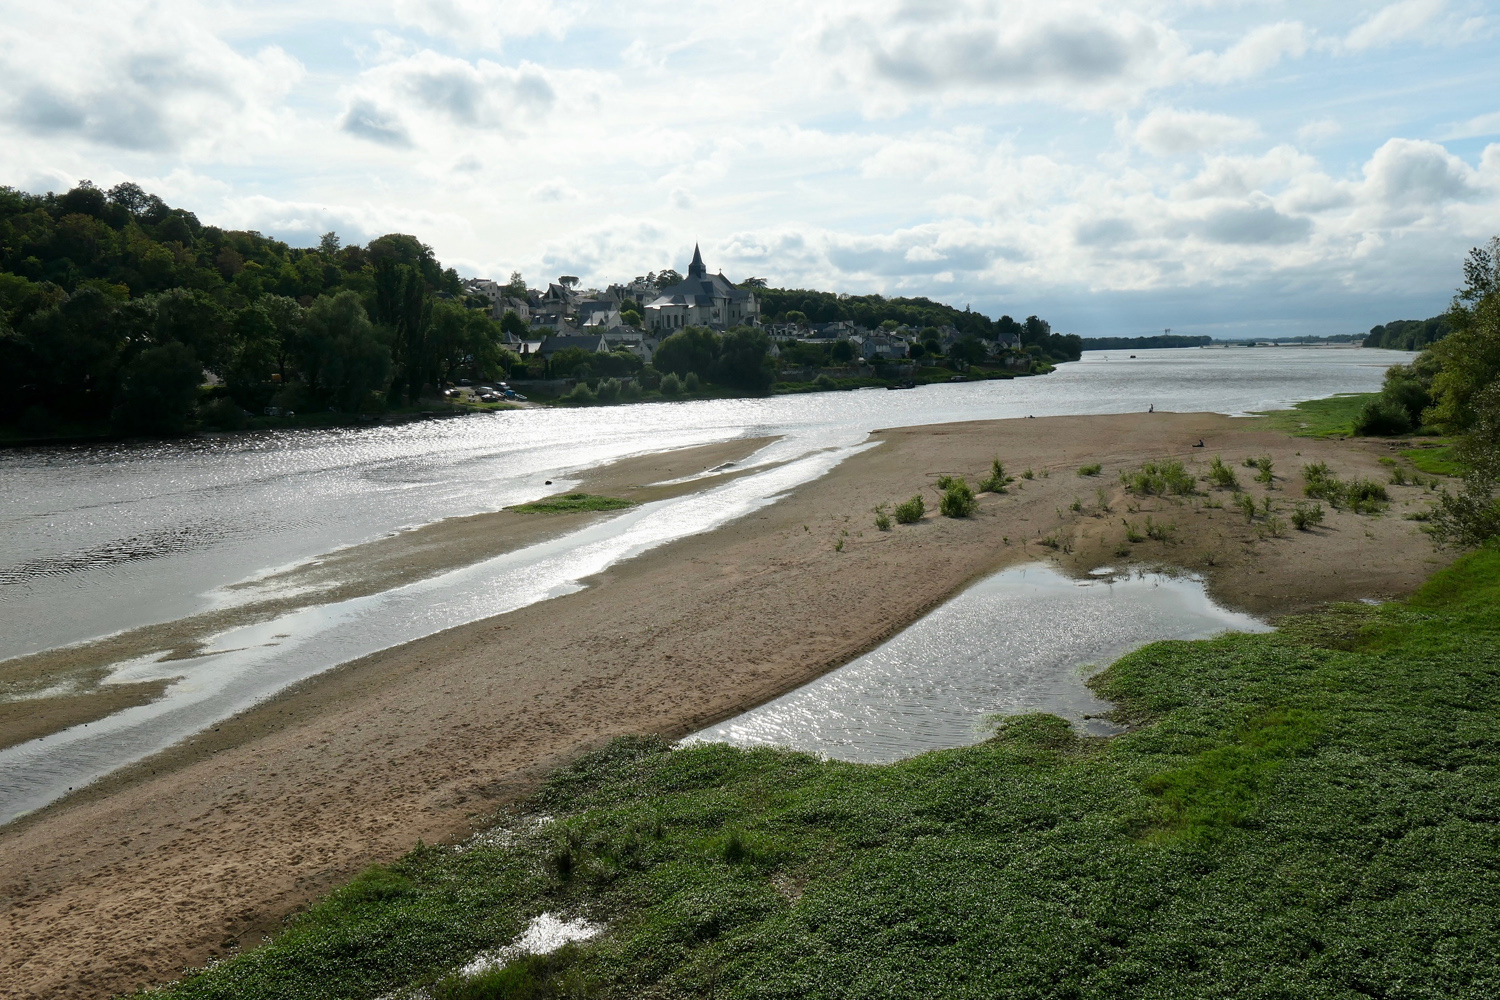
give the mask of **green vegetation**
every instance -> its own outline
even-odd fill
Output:
[[[920,520],[926,512],[925,502],[921,494],[916,494],[906,501],[897,505],[894,509],[894,514],[897,522],[901,524],[911,524]]]
[[[891,531],[892,524],[891,517],[886,511],[886,504],[882,504],[874,508],[875,520],[875,525],[880,532]]]
[[[1385,486],[1368,479],[1358,479],[1345,482],[1333,474],[1325,463],[1319,462],[1303,466],[1304,496],[1325,500],[1336,509],[1346,508],[1356,513],[1375,514],[1387,509],[1390,501],[1389,493]]]
[[[1083,477],[1089,477],[1101,475],[1102,466],[1099,462],[1082,466],[1077,471],[1077,475]]]
[[[1269,486],[1274,480],[1273,470],[1274,466],[1272,458],[1266,454],[1250,461],[1250,465],[1257,469],[1256,481]]]
[[[971,516],[977,504],[975,495],[963,477],[941,477],[939,481],[942,495],[939,501],[939,511],[943,516],[951,518],[965,518]]]
[[[1291,517],[1294,527],[1299,530],[1306,531],[1321,523],[1324,518],[1324,510],[1321,504],[1298,501],[1295,505]]]
[[[1190,495],[1197,491],[1194,478],[1188,474],[1180,461],[1172,460],[1161,462],[1148,462],[1139,469],[1123,471],[1120,479],[1128,491],[1142,496],[1155,495]]]
[[[1432,475],[1463,476],[1466,468],[1459,462],[1454,445],[1438,445],[1433,447],[1424,447],[1405,449],[1398,453],[1419,470]]]
[[[1353,436],[1355,423],[1368,402],[1377,398],[1378,393],[1359,394],[1344,394],[1296,403],[1290,410],[1269,411],[1259,415],[1273,428],[1295,436],[1318,438]]]
[[[623,509],[634,506],[633,502],[628,500],[584,493],[571,493],[513,506],[506,509],[521,513],[569,513],[591,511],[607,511]]]
[[[1014,482],[1014,478],[1006,475],[1003,465],[998,457],[993,460],[990,475],[980,483],[980,492],[1005,493],[1009,484]],[[1028,474],[1027,478],[1032,478]]]
[[[1083,350],[1125,350],[1196,347],[1206,346],[1212,343],[1212,338],[1207,336],[1171,335],[1167,334],[1136,337],[1086,337],[1082,339]]]
[[[390,868],[375,868],[299,916],[272,943],[196,974],[163,992],[173,1000],[364,997],[441,982],[448,996],[493,996],[449,977],[478,952],[509,943],[536,913],[586,914],[609,925],[604,936],[542,959],[516,959],[503,975],[528,996],[1123,996],[1479,997],[1491,995],[1500,936],[1500,846],[1491,805],[1500,795],[1500,554],[1482,551],[1437,576],[1409,602],[1345,607],[1290,621],[1278,633],[1156,644],[1125,657],[1093,682],[1135,728],[1113,740],[1083,739],[1056,717],[1002,719],[992,740],[884,766],[847,764],[784,751],[623,738],[557,773],[529,807],[555,821],[451,849],[421,846]]]
[[[1216,455],[1210,463],[1209,480],[1215,486],[1232,490],[1238,492],[1241,488],[1234,470],[1224,463],[1221,457]]]
[[[219,229],[127,182],[105,192],[85,181],[65,194],[32,195],[0,186],[0,366],[11,382],[0,398],[0,426],[10,438],[113,433],[179,433],[204,426],[233,430],[264,414],[371,414],[435,404],[436,385],[462,374],[482,379],[501,378],[522,360],[502,347],[501,326],[489,316],[487,301],[466,299],[455,271],[443,268],[429,249],[409,234],[387,234],[360,248],[327,233],[315,248],[294,248],[259,233]]]
[[[1034,315],[1021,322],[1005,315],[993,321],[981,313],[935,302],[922,296],[889,298],[879,295],[839,295],[815,290],[768,288],[756,288],[764,318],[776,323],[821,323],[849,321],[872,330],[881,327],[889,329],[903,325],[922,331],[929,350],[937,347],[940,327],[952,326],[964,339],[957,345],[965,356],[981,341],[1019,338],[1024,348],[1036,355],[1061,361],[1077,360],[1082,351],[1082,340],[1075,334],[1060,335],[1052,332],[1050,324]]]
[[[1257,511],[1257,508],[1253,498],[1247,493],[1240,492],[1235,494],[1234,499],[1235,504],[1246,516],[1247,522],[1253,522]]]
[[[1362,346],[1369,348],[1380,348],[1396,350],[1419,351],[1446,336],[1452,328],[1447,316],[1443,315],[1425,320],[1398,320],[1373,327],[1363,341]]]

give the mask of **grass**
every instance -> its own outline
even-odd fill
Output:
[[[1007,718],[987,742],[882,766],[826,761],[787,751],[624,737],[558,772],[526,808],[555,818],[551,825],[453,848],[420,847],[390,867],[373,869],[291,921],[272,942],[154,994],[176,1000],[367,997],[439,983],[479,951],[507,943],[540,911],[607,921],[607,933],[546,960],[518,960],[507,975],[524,993],[451,993],[455,996],[850,997],[1350,997],[1485,998],[1500,991],[1500,614],[1500,553],[1478,552],[1439,574],[1409,601],[1352,606],[1286,621],[1277,633],[1154,644],[1120,659],[1092,683],[1132,729],[1110,740],[1080,738],[1063,720],[1041,714]],[[554,861],[562,846],[570,859],[565,874]]]
[[[1268,411],[1258,415],[1274,429],[1296,436],[1318,438],[1353,436],[1355,423],[1366,403],[1379,397],[1379,393],[1345,394],[1297,403],[1289,410]]]
[[[634,505],[632,501],[623,499],[583,493],[571,493],[547,498],[533,502],[515,505],[507,509],[521,513],[568,513],[590,511],[607,511],[623,509]]]
[[[1466,473],[1466,467],[1458,461],[1453,444],[1443,444],[1435,447],[1405,449],[1398,453],[1409,461],[1416,469],[1431,475],[1438,475],[1460,477]]]

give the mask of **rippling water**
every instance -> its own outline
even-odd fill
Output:
[[[1145,643],[1166,639],[1197,639],[1228,631],[1265,631],[1268,627],[1254,618],[1222,608],[1208,598],[1198,577],[1127,571],[1073,581],[1041,563],[1002,571],[970,588],[872,652],[784,696],[688,738],[747,746],[778,745],[843,760],[884,763],[932,750],[970,745],[989,735],[989,717],[1043,711],[1074,721],[1079,729],[1099,736],[1119,728],[1096,717],[1111,708],[1084,684],[1090,674]]]

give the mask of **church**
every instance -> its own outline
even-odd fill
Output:
[[[758,300],[753,290],[737,288],[721,274],[709,275],[696,244],[686,280],[677,284],[659,289],[656,298],[645,304],[644,324],[646,329],[662,337],[687,326],[699,326],[722,330],[737,326],[758,324],[760,313]]]

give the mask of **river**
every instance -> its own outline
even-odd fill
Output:
[[[583,578],[640,551],[738,518],[828,470],[861,447],[871,429],[995,418],[1169,410],[1242,414],[1338,393],[1376,390],[1387,365],[1409,359],[1404,353],[1358,349],[1265,348],[1095,352],[1044,377],[932,386],[897,392],[879,390],[574,409],[530,409],[452,420],[353,430],[280,432],[150,443],[23,449],[0,454],[0,659],[74,643],[151,623],[169,621],[231,601],[225,587],[338,548],[446,517],[489,511],[563,489],[579,470],[621,457],[745,437],[780,437],[747,463],[764,469],[708,491],[650,504],[560,539],[376,595],[313,608],[218,636],[204,657],[161,665],[153,659],[119,665],[113,681],[180,678],[161,700],[0,752],[0,823],[132,760],[140,759],[302,678],[369,652],[577,589]]]

